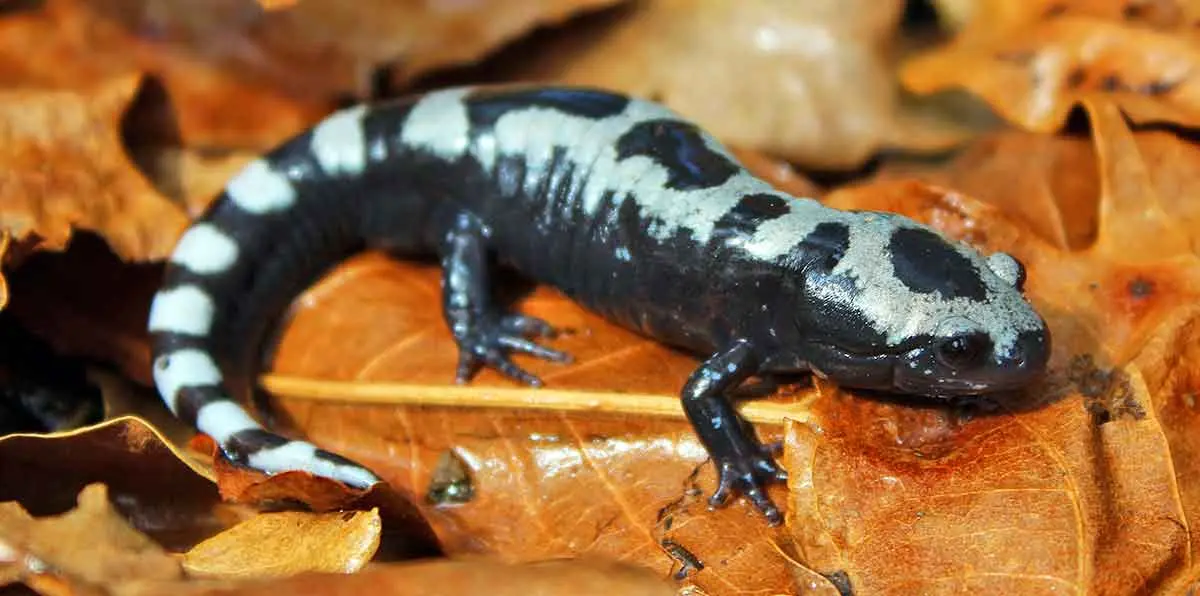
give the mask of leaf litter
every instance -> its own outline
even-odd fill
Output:
[[[484,72],[608,85],[689,107],[772,183],[839,207],[903,212],[988,251],[1009,250],[1028,265],[1028,292],[1055,333],[1051,375],[1017,399],[946,405],[872,398],[808,380],[750,387],[742,407],[764,440],[781,440],[790,482],[771,491],[789,514],[785,528],[769,530],[745,503],[710,512],[703,501],[715,486],[710,463],[683,418],[676,393],[696,360],[607,324],[548,288],[513,288],[517,307],[572,330],[554,342],[579,358],[569,366],[522,361],[548,381],[545,390],[521,389],[487,370],[466,388],[451,383],[456,351],[437,313],[436,269],[368,253],[339,266],[295,301],[262,384],[274,395],[278,426],[371,466],[391,485],[358,494],[299,473],[258,477],[213,457],[204,437],[172,446],[137,418],[120,418],[82,431],[0,439],[4,498],[33,514],[12,516],[27,528],[70,509],[77,495],[112,524],[129,519],[147,554],[220,579],[87,579],[68,566],[47,575],[15,563],[9,530],[0,576],[51,594],[102,587],[118,593],[252,593],[257,590],[470,589],[603,589],[626,576],[581,563],[608,561],[642,569],[623,593],[672,587],[709,593],[943,593],[976,592],[1182,593],[1196,578],[1191,522],[1198,515],[1196,397],[1200,393],[1197,240],[1199,211],[1190,174],[1196,152],[1188,82],[1169,76],[1194,60],[1191,5],[1163,2],[1119,10],[1100,2],[981,3],[970,9],[950,40],[894,70],[884,46],[896,36],[899,3],[872,15],[856,5],[813,4],[784,30],[755,23],[781,9],[769,1],[738,9],[720,1],[684,15],[670,2],[622,8],[555,28],[531,47],[560,47],[529,63],[502,52]],[[28,104],[51,114],[73,104],[103,144],[92,148],[75,129],[28,141],[10,151],[18,176],[37,181],[29,147],[80,156],[47,174],[107,199],[80,203],[80,192],[33,193],[27,181],[0,212],[21,253],[6,260],[12,283],[10,313],[61,351],[111,363],[133,380],[149,381],[144,316],[155,278],[152,266],[121,264],[157,260],[236,166],[331,109],[338,93],[364,94],[363,72],[409,50],[432,57],[382,67],[381,76],[402,87],[424,71],[479,59],[535,22],[556,22],[579,7],[513,15],[469,49],[444,50],[433,33],[379,41],[405,9],[228,3],[204,19],[51,0],[41,10],[0,16],[12,39],[37,40],[30,55],[65,68],[36,71],[0,42],[0,111]],[[895,148],[917,155],[963,143],[962,131],[936,121],[908,136],[891,89],[853,100],[852,94],[895,84],[918,92],[967,88],[1013,124],[972,138],[949,161],[907,160]],[[331,33],[381,14],[397,10],[307,72],[294,72],[292,58],[314,54],[309,32],[281,41],[244,28],[268,15],[267,31],[310,31],[324,17]],[[821,80],[810,61],[761,47],[763,35],[791,41],[800,30],[828,35],[835,76]],[[795,166],[856,168],[883,148],[880,168],[812,182]],[[396,536],[441,549],[449,562],[400,563],[414,554],[387,545]],[[689,63],[708,64],[729,96],[706,94]],[[813,132],[814,113],[872,126]],[[785,83],[854,80],[809,97]],[[698,45],[670,32],[702,30],[726,43]],[[63,254],[29,255],[30,249],[64,249],[75,228],[90,231]],[[212,35],[250,42],[213,56]],[[148,22],[167,27],[153,43],[136,33]],[[578,50],[560,44],[573,32],[593,45]],[[551,571],[542,561],[563,558],[578,562]],[[14,115],[10,127],[45,132]],[[107,491],[118,509],[104,509],[97,491]],[[342,69],[329,83],[311,84],[322,73]],[[102,52],[83,51],[95,39],[109,41]],[[120,283],[103,282],[102,271],[120,272]]]

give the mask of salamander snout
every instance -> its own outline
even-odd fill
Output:
[[[940,397],[981,394],[1018,389],[1029,384],[1044,372],[1050,355],[1050,337],[1045,329],[1020,332],[1014,337],[996,339],[981,331],[970,331],[935,337],[903,354],[896,362],[894,380],[896,389],[906,393]]]

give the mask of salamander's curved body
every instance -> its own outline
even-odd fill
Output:
[[[378,481],[374,474],[349,460],[266,431],[237,403],[252,380],[266,330],[294,297],[335,263],[369,246],[402,255],[436,254],[444,265],[443,312],[462,354],[457,378],[464,380],[483,364],[529,384],[540,382],[508,360],[514,350],[561,361],[568,357],[531,340],[552,330],[544,321],[497,310],[489,295],[490,255],[622,325],[707,358],[680,391],[686,412],[719,469],[721,482],[714,504],[740,490],[775,523],[781,516],[761,487],[785,476],[733,409],[725,392],[757,372],[812,371],[845,386],[936,396],[984,393],[1021,387],[1043,371],[1050,348],[1046,326],[1022,295],[1023,268],[1004,252],[986,257],[911,220],[889,213],[836,211],[809,199],[790,197],[750,174],[712,137],[660,105],[591,89],[486,87],[450,89],[379,105],[342,110],[245,168],[180,240],[150,314],[156,384],[173,413],[215,439],[233,461],[267,472],[305,470],[361,487]]]

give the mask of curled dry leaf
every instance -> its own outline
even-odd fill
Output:
[[[114,78],[96,87],[82,91],[34,89],[0,90],[0,138],[4,140],[0,160],[6,172],[6,183],[0,190],[0,225],[18,241],[32,236],[40,239],[42,248],[61,250],[76,227],[96,231],[126,260],[164,259],[188,221],[180,209],[165,200],[126,158],[119,134],[120,117],[139,86],[139,75]]]
[[[101,483],[86,486],[79,495],[77,508],[61,515],[34,519],[16,502],[0,503],[0,542],[27,566],[26,573],[32,575],[52,574],[71,584],[80,582],[85,589],[134,580],[162,581],[182,578],[182,571],[178,562],[150,539],[130,526],[110,505],[106,488]]]
[[[264,513],[249,519],[193,547],[183,558],[183,567],[191,577],[232,578],[263,578],[291,576],[306,572],[353,573],[362,569],[372,558],[379,545],[382,524],[378,509],[363,512],[327,513],[288,512]]]
[[[172,549],[186,548],[228,526],[237,514],[235,509],[221,506],[215,485],[200,474],[150,427],[137,418],[115,418],[97,425],[73,431],[43,435],[8,435],[0,440],[0,501],[15,501],[36,516],[56,515],[71,508],[78,493],[91,483],[103,482],[114,503],[138,530],[150,535],[160,544]]]
[[[777,0],[731,1],[661,0],[634,4],[632,8],[591,24],[587,30],[571,28],[544,44],[532,46],[509,78],[546,80],[616,89],[662,101],[733,145],[760,150],[815,168],[836,169],[857,167],[883,145],[919,149],[941,149],[958,141],[962,136],[948,127],[928,120],[914,126],[897,107],[897,87],[888,65],[887,46],[893,35],[903,3],[894,0],[857,2],[830,0],[797,3]]]
[[[1194,126],[1200,123],[1200,80],[1192,67],[1199,58],[1193,25],[1200,14],[1171,2],[1143,3],[1091,2],[1011,2],[990,0],[982,2],[971,22],[951,43],[907,62],[900,74],[905,86],[918,93],[927,93],[962,87],[983,98],[1005,118],[1031,131],[1050,132],[1062,127],[1075,103],[1092,96],[1114,101],[1137,122],[1171,122]]]

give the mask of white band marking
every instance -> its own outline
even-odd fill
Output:
[[[149,332],[169,332],[190,335],[205,336],[210,332],[214,313],[214,303],[205,291],[194,285],[185,285],[173,289],[161,291],[155,295],[151,305],[148,326]]]
[[[248,212],[258,215],[289,209],[296,201],[296,190],[286,176],[274,171],[266,160],[260,158],[253,161],[228,183],[226,192],[235,205]]]
[[[363,127],[363,118],[367,110],[366,106],[360,105],[334,113],[315,127],[312,134],[310,149],[325,172],[332,175],[359,175],[366,169],[366,146]]]
[[[238,261],[239,249],[236,242],[215,225],[203,222],[195,224],[184,233],[177,244],[170,258],[172,263],[182,266],[195,273],[205,275],[221,273],[230,269]]]

